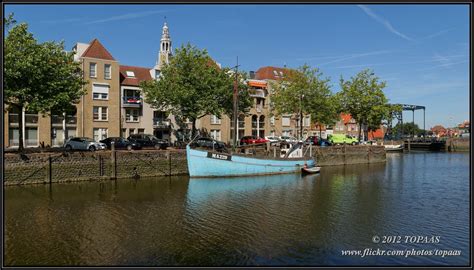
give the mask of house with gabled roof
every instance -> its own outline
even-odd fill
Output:
[[[119,63],[103,45],[98,39],[94,39],[89,44],[77,43],[72,50],[75,52],[75,59],[81,63],[84,79],[88,81],[84,87],[88,90],[77,105],[77,136],[93,138],[96,142],[109,137],[116,137],[120,136],[120,122],[121,118],[120,103],[120,82]]]

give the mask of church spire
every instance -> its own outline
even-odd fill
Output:
[[[155,67],[156,70],[161,70],[162,66],[165,64],[169,63],[169,59],[172,54],[172,44],[166,19],[166,17],[165,16],[165,21],[162,30],[162,34],[160,42],[160,48],[157,61]]]

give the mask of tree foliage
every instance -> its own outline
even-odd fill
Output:
[[[233,89],[235,78],[232,74],[229,69],[221,69],[217,65],[209,56],[206,50],[201,50],[190,44],[188,44],[176,49],[173,58],[171,58],[169,64],[164,66],[161,72],[161,76],[159,80],[145,82],[141,85],[145,95],[146,102],[150,104],[155,108],[165,111],[174,115],[178,118],[187,119],[193,123],[193,136],[195,132],[196,120],[201,118],[206,115],[211,114],[219,116],[223,114],[232,115],[233,101]],[[250,107],[250,100],[244,84],[241,77],[239,81],[239,87],[240,91],[239,104],[242,110]]]
[[[54,108],[61,111],[65,110],[75,103],[79,102],[80,97],[84,94],[82,88],[85,83],[82,77],[79,63],[73,61],[73,52],[66,52],[64,48],[64,42],[51,42],[38,43],[33,34],[28,31],[28,26],[25,22],[11,27],[5,40],[4,51],[4,103],[11,107],[15,107],[20,110],[33,111],[40,112],[44,114],[48,113]],[[19,144],[19,149],[23,150],[22,135],[22,130],[20,127],[19,132],[20,137]],[[8,20],[10,24],[16,23],[11,15]],[[19,117],[20,121],[18,125],[22,126],[21,117]]]
[[[411,122],[407,122],[409,123],[397,123],[392,129],[393,133],[398,137],[405,136],[410,136],[415,135],[419,136],[430,133],[429,131],[425,131],[418,126],[418,125]]]
[[[300,121],[300,137],[302,128],[300,114],[311,115],[312,121],[321,124],[331,124],[335,122],[337,118],[337,101],[330,90],[328,78],[322,78],[323,74],[316,68],[311,68],[307,65],[303,65],[297,69],[288,69],[283,80],[272,84],[273,93],[271,97],[272,109],[277,115],[286,114],[295,114]]]
[[[341,91],[337,94],[341,107],[340,106],[341,112],[349,113],[359,124],[359,140],[361,137],[361,130],[364,130],[365,137],[367,137],[367,132],[371,130],[373,131],[379,128],[383,119],[387,119],[389,116],[390,109],[388,105],[388,101],[383,92],[383,88],[386,86],[386,82],[379,82],[379,79],[371,70],[367,69],[360,72],[349,80],[345,81],[342,77],[340,81]]]

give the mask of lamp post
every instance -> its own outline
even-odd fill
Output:
[[[300,105],[299,118],[300,134],[300,140],[304,139],[303,138],[303,124],[302,126],[303,120],[302,103],[304,96],[304,94],[301,94],[300,97]]]

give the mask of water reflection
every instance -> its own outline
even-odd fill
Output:
[[[324,167],[319,175],[281,175],[250,178],[206,179],[189,179],[185,177],[127,180],[7,188],[5,194],[5,265],[25,266],[30,265],[151,265],[173,266],[178,265],[224,266],[235,265],[415,265],[468,264],[469,202],[469,156],[461,154],[426,154],[390,154],[386,164],[365,164],[349,166]],[[441,235],[442,242],[436,245],[394,245],[390,248],[452,248],[464,250],[461,256],[445,257],[367,257],[341,256],[342,249],[376,248],[380,246],[371,242],[374,235]]]

